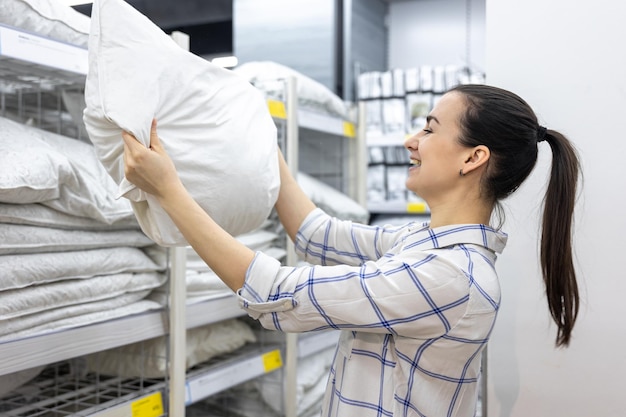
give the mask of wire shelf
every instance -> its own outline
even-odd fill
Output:
[[[88,416],[149,393],[163,389],[165,381],[161,380],[110,377],[92,373],[81,375],[75,369],[73,362],[66,362],[52,365],[43,370],[41,374],[27,384],[20,387],[0,400],[0,411],[4,417],[39,417]]]

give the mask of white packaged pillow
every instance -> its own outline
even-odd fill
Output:
[[[265,86],[267,81],[294,77],[296,80],[296,86],[298,99],[298,103],[304,108],[321,112],[344,118],[349,118],[348,107],[344,101],[327,87],[321,83],[301,73],[294,69],[272,61],[253,61],[242,64],[233,70],[254,84],[259,84],[259,88],[271,94],[273,87],[269,85]]]
[[[16,224],[47,227],[63,229],[80,230],[113,230],[138,229],[138,224],[130,206],[125,216],[109,224],[90,218],[65,213],[51,208],[43,204],[8,204],[0,203],[0,223]]]
[[[127,201],[114,199],[117,185],[110,177],[98,159],[92,145],[73,139],[19,123],[0,117],[0,202],[12,204],[40,203],[66,214],[94,219],[105,224],[113,224],[132,215],[132,209]]]
[[[0,117],[0,202],[16,204],[36,203],[59,198],[60,192],[60,184],[73,176],[71,165],[64,155],[44,142],[39,131]]]
[[[2,0],[2,7],[0,7],[0,23],[11,26],[20,28],[39,35],[83,47],[87,47],[90,19],[59,0]]]
[[[108,275],[126,272],[147,272],[165,269],[165,265],[158,265],[140,249],[131,247],[115,247],[99,249],[53,252],[0,255],[0,291],[22,288],[32,285],[39,285],[63,280],[89,278],[99,275]]]
[[[71,230],[16,224],[8,224],[0,223],[0,255],[6,255],[24,253],[37,253],[95,249],[100,248],[108,248],[120,246],[135,247],[146,247],[154,244],[140,231],[135,229],[131,230]]]
[[[87,370],[101,374],[112,375],[127,378],[163,378],[166,374],[168,365],[167,356],[167,339],[165,335],[156,338],[130,344],[86,356]],[[248,343],[255,343],[257,339],[249,325],[239,319],[229,319],[223,321],[189,329],[186,334],[186,360],[185,364],[187,370],[214,357],[236,351]]]
[[[347,195],[315,178],[303,172],[299,172],[297,176],[297,182],[310,199],[319,207],[332,216],[336,217],[343,220],[349,220],[361,223],[368,223],[370,216],[369,211]]]
[[[137,292],[157,288],[165,282],[167,275],[157,272],[148,272],[144,273],[125,273],[97,276],[91,278],[61,281],[18,289],[0,291],[0,321],[13,318],[25,316],[56,308],[112,298],[131,292]]]
[[[104,166],[120,187],[120,194],[130,199],[141,228],[154,241],[164,246],[186,246],[186,242],[171,220],[153,197],[136,188],[124,178],[122,130],[127,130],[148,146],[151,120],[157,118],[158,132],[164,147],[175,163],[181,179],[194,199],[229,233],[236,235],[255,230],[269,216],[278,194],[279,182],[276,129],[262,94],[241,77],[228,70],[218,67],[178,46],[172,39],[143,15],[121,0],[97,0],[93,3],[89,47],[89,67],[85,92],[86,107],[83,118],[89,135]]]

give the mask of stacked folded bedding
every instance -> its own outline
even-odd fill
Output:
[[[222,281],[207,265],[189,245],[186,249],[186,287],[187,303],[190,304],[231,295],[232,291]],[[282,235],[270,229],[277,227],[273,221],[268,219],[259,229],[236,236],[236,239],[254,251],[261,251],[279,260],[285,256],[284,241],[280,241]],[[167,283],[152,291],[149,298],[162,304],[166,304],[169,291],[169,287]]]
[[[151,254],[154,249],[153,242],[141,232],[128,202],[114,199],[116,186],[97,159],[92,146],[86,143],[0,118],[0,340],[4,341],[106,320],[161,307],[159,303],[147,298],[150,292],[164,283],[166,279],[164,262]]]
[[[298,103],[303,108],[312,111],[346,119],[350,118],[349,106],[343,100],[324,85],[294,69],[272,61],[251,61],[236,67],[233,71],[244,78],[271,97],[282,98],[285,86],[275,82],[277,80],[284,80],[290,77],[295,77]]]
[[[119,347],[91,354],[86,357],[86,368],[91,371],[106,375],[119,376],[127,378],[139,377],[148,378],[164,378],[167,374],[169,361],[168,356],[168,343],[166,335],[156,338]],[[256,336],[248,324],[238,319],[231,319],[190,329],[186,333],[186,359],[185,366],[187,370],[216,357],[236,351],[249,343],[257,342]]]

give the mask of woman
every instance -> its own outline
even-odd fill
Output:
[[[494,263],[508,236],[489,225],[493,214],[498,214],[499,201],[515,191],[534,168],[540,143],[546,141],[552,149],[552,170],[544,204],[541,262],[550,312],[558,327],[556,345],[568,346],[580,303],[572,260],[571,227],[579,164],[574,148],[560,133],[540,127],[533,111],[523,100],[508,91],[484,85],[460,85],[445,94],[429,115],[424,130],[405,141],[411,160],[406,186],[424,199],[432,212],[429,224],[410,223],[401,227],[374,227],[333,219],[315,207],[298,186],[280,154],[281,188],[275,207],[281,221],[300,255],[316,266],[286,267],[264,254],[251,251],[221,229],[189,196],[177,175],[174,166],[162,148],[153,122],[150,149],[144,147],[130,135],[124,132],[126,176],[133,183],[156,197],[195,250],[239,297],[242,307],[267,328],[295,332],[332,328],[342,331],[329,379],[323,407],[324,416],[471,416],[475,414],[481,354],[493,327],[500,300],[500,289]]]

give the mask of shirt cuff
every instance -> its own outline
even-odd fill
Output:
[[[282,298],[272,301],[268,301],[272,290],[280,271],[281,265],[278,260],[261,252],[257,252],[246,273],[246,279],[242,288],[237,291],[237,295],[240,307],[246,310],[249,315],[254,319],[258,319],[262,314],[289,310],[294,307],[293,297]]]

